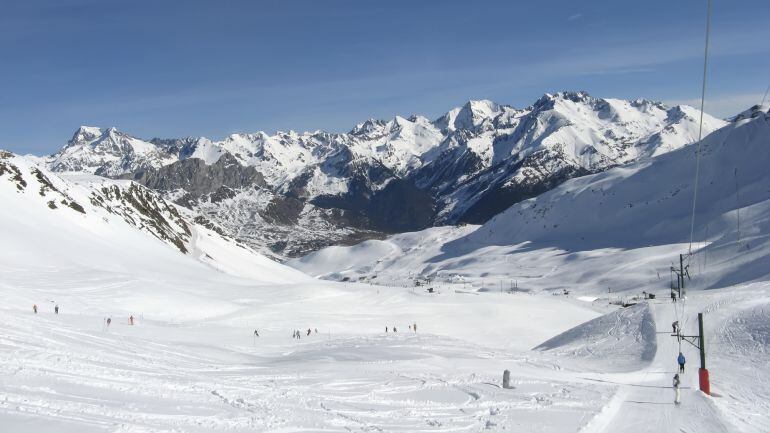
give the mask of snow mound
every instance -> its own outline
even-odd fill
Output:
[[[724,347],[728,348],[731,354],[754,358],[758,356],[765,358],[770,358],[770,304],[765,303],[742,311],[728,320],[718,334],[718,343]]]
[[[638,370],[653,360],[657,348],[655,322],[648,305],[643,303],[598,317],[556,336],[537,346],[535,350],[546,351],[561,357],[568,357],[578,361],[581,367],[603,371],[625,371]]]
[[[352,269],[359,269],[363,267],[370,270],[386,257],[400,254],[400,250],[394,243],[376,240],[369,240],[351,247],[335,246],[326,248],[290,262],[291,266],[311,275],[316,275],[324,269],[338,269],[335,273],[338,277]],[[329,277],[335,280],[334,275]]]

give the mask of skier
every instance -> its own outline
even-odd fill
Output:
[[[129,325],[133,326],[134,324],[134,319],[133,315],[130,315],[129,320]]]
[[[311,334],[311,330],[309,327],[307,331],[307,336],[310,336]]]
[[[675,391],[675,404],[680,404],[680,378],[678,373],[674,375],[673,382],[673,387]]]
[[[33,310],[34,314],[37,314],[38,310],[37,305],[35,304],[33,304]]]
[[[671,292],[671,296],[672,302],[676,302],[676,292],[672,291]]]
[[[678,326],[679,328],[679,323],[678,321],[674,321],[672,324],[673,332],[674,334],[678,335],[679,333]]]
[[[259,337],[259,334],[257,329],[254,330],[254,335],[255,337]]]
[[[385,331],[387,334],[389,329],[387,325],[385,328]]]
[[[317,328],[314,329],[316,335],[317,333],[318,335],[318,331]]]
[[[55,309],[55,314],[57,314],[58,316],[59,311],[59,307],[60,306],[56,305],[54,311]]]
[[[111,323],[111,318],[107,318],[106,323],[108,327],[109,327],[109,326]]]
[[[397,331],[396,326],[393,326],[393,332],[396,333]]]
[[[680,352],[677,359],[679,366],[679,371],[680,373],[684,373],[685,371],[685,365],[686,359],[685,361],[685,356]]]
[[[416,322],[414,322],[413,326],[413,330],[416,334],[417,330],[417,326]]]

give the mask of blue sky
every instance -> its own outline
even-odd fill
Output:
[[[418,113],[432,118],[470,99],[488,99],[524,108],[545,92],[583,89],[596,96],[626,98],[643,97],[673,103],[696,103],[699,98],[705,25],[705,0],[649,1],[382,1],[218,1],[1,0],[0,15],[0,147],[22,153],[49,154],[64,144],[79,125],[113,126],[140,137],[206,136],[219,139],[232,132],[320,129],[345,132],[360,120]],[[725,117],[760,101],[770,80],[770,2],[762,0],[714,0],[713,38],[706,112]]]

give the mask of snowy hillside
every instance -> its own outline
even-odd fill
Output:
[[[461,222],[482,223],[514,203],[538,195],[568,179],[680,148],[696,139],[698,111],[688,106],[667,107],[660,103],[644,100],[630,101],[596,98],[582,91],[547,94],[527,108],[519,109],[489,101],[470,101],[433,121],[421,116],[396,117],[388,121],[371,119],[356,125],[349,133],[293,132],[233,134],[221,141],[199,138],[141,140],[113,129],[81,127],[62,150],[48,159],[54,171],[75,171],[131,179],[162,192],[165,197],[206,216],[234,236],[267,254],[294,256],[332,244],[349,244],[398,232],[417,230],[438,224]],[[725,122],[705,115],[706,133],[723,126]]]
[[[603,275],[598,281],[604,289],[619,290],[643,281],[654,286],[666,286],[669,282],[668,267],[688,246],[695,165],[695,145],[592,175],[571,180],[537,197],[514,205],[482,226],[448,227],[403,234],[353,247],[332,247],[289,262],[294,266],[311,274],[333,279],[347,278],[352,280],[376,278],[403,284],[417,277],[472,282],[477,287],[503,284],[506,288],[516,281],[522,288],[588,290],[586,275]],[[764,279],[769,276],[770,245],[767,241],[768,218],[770,210],[770,176],[765,168],[770,160],[770,124],[766,107],[751,112],[705,138],[702,143],[694,254],[691,272],[697,284],[703,287]],[[366,264],[358,265],[360,256],[370,259]]]
[[[125,270],[132,269],[134,265],[125,261],[126,257],[145,257],[139,251],[148,252],[147,260],[142,266],[157,267],[151,257],[156,254],[164,256],[179,256],[177,261],[205,264],[228,273],[278,282],[303,280],[304,276],[257,254],[247,247],[221,234],[222,230],[211,222],[193,215],[188,211],[164,200],[158,193],[129,181],[115,181],[92,175],[74,175],[58,176],[22,157],[3,151],[0,155],[0,197],[4,206],[0,209],[1,225],[7,229],[3,237],[4,263],[44,262],[51,260],[51,265],[65,263],[73,267],[89,267],[93,260],[105,260]],[[60,248],[40,248],[48,244],[57,245]],[[284,275],[276,274],[280,269]]]

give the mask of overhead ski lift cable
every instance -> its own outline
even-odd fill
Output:
[[[706,34],[705,41],[701,96],[699,127],[696,151],[696,164],[695,177],[693,187],[693,197],[691,219],[690,236],[688,250],[688,267],[692,257],[692,246],[694,238],[694,229],[699,179],[699,172],[702,141],[703,120],[705,105],[705,97],[707,78],[708,52],[709,48],[710,35],[712,0],[707,0],[706,28]],[[679,324],[679,335],[686,324],[686,296],[681,296],[673,304],[676,319]],[[679,351],[681,354],[681,338],[678,334],[677,338],[679,347]],[[684,269],[682,269],[681,282],[683,285],[684,277]],[[676,304],[681,301],[681,310]]]
[[[700,116],[698,138],[696,152],[696,163],[695,178],[693,188],[693,198],[691,218],[690,238],[688,252],[688,262],[692,252],[692,246],[693,240],[698,188],[699,178],[699,168],[700,164],[702,132],[707,76],[708,57],[710,33],[711,11],[711,6],[712,0],[707,0],[706,32],[703,69],[702,89],[701,94]]]

